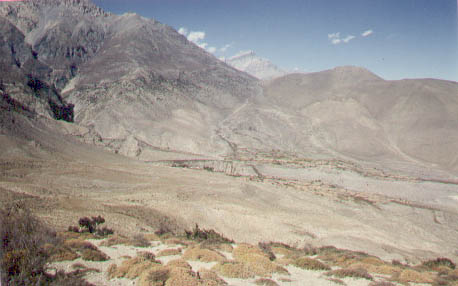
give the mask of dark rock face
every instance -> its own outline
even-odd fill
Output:
[[[25,36],[12,24],[4,18],[0,17],[0,49],[2,57],[0,59],[0,65],[2,73],[0,75],[0,88],[2,107],[8,110],[25,111],[33,113],[52,117],[58,119],[63,119],[68,121],[72,121],[72,107],[64,102],[57,91],[47,83],[51,69],[45,64],[39,61],[36,55],[30,46],[25,41]]]

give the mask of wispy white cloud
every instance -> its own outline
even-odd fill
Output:
[[[219,49],[213,46],[209,46],[209,44],[205,41],[206,35],[207,34],[203,31],[191,31],[189,30],[185,27],[180,27],[177,32],[186,37],[189,41],[194,43],[195,44],[199,47],[211,53],[215,53],[217,52],[224,53],[230,48],[234,45],[232,44],[227,44],[220,48]]]
[[[339,44],[343,41],[341,39],[337,38],[333,38],[332,40],[331,38],[331,43],[335,45]]]
[[[180,27],[178,31],[178,33],[182,35],[187,36],[188,32],[187,28],[183,27]]]
[[[206,33],[202,31],[191,31],[188,35],[187,37],[189,41],[196,43],[197,43],[205,39]]]
[[[208,45],[208,43],[202,42],[204,43],[198,42],[196,42],[196,45],[203,49],[206,49]]]
[[[218,50],[223,53],[227,51],[232,45],[233,44],[227,44],[225,45]]]
[[[365,31],[360,35],[363,37],[367,37],[371,35],[372,33],[373,35],[373,31],[374,30],[370,29]]]
[[[346,43],[347,43],[354,39],[356,37],[352,35],[349,35],[345,38],[341,40]]]
[[[341,37],[341,33],[339,32],[334,32],[336,33],[331,33],[327,35],[330,42],[334,45],[336,45],[344,43],[348,43],[352,40],[356,38],[354,35],[347,35],[346,37],[342,38]]]

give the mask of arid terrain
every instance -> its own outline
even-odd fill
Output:
[[[401,272],[425,261],[442,257],[458,263],[458,82],[430,79],[387,81],[363,68],[347,66],[309,74],[290,74],[266,81],[261,81],[224,63],[195,45],[167,25],[132,14],[116,15],[105,12],[87,0],[34,0],[21,3],[0,3],[0,68],[0,207],[19,203],[61,234],[80,217],[102,215],[116,234],[127,239],[139,235],[149,235],[164,227],[177,239],[197,224],[204,229],[212,229],[233,241],[231,248],[250,243],[255,249],[259,242],[283,243],[298,251],[282,264],[291,275],[270,277],[282,285],[334,285],[325,274],[293,266],[302,255],[330,264],[333,270],[361,262],[355,251],[378,257],[376,265],[398,263],[393,273],[379,273],[372,268],[367,271],[388,276],[376,276],[376,282],[390,278],[393,283],[422,283],[438,285],[456,285],[456,275],[425,268],[414,268],[430,278],[416,280],[400,279]],[[53,267],[66,270],[75,263],[96,268],[103,273],[89,271],[87,278],[97,285],[132,285],[136,280],[122,276],[108,280],[105,272],[113,262],[119,266],[141,250],[133,246],[99,246],[100,241],[84,236],[113,258],[110,262],[57,262]],[[318,249],[331,245],[358,258],[347,265],[327,261],[320,253],[303,253],[304,249]],[[148,251],[157,252],[165,248],[190,247],[195,244],[167,244],[164,237],[154,237]],[[252,285],[262,274],[245,280],[224,276],[229,285]],[[194,273],[202,267],[210,269],[219,261],[190,262]],[[368,285],[372,281],[343,277],[347,285]],[[437,284],[441,274],[448,275],[451,284]],[[231,260],[232,252],[226,249],[224,260]],[[284,250],[277,250],[280,258],[288,258]]]

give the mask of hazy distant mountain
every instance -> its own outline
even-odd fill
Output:
[[[291,74],[276,79],[265,84],[263,104],[257,102],[247,106],[235,117],[231,119],[228,128],[233,131],[228,139],[244,148],[282,148],[298,154],[336,156],[344,156],[368,161],[387,162],[407,162],[427,166],[439,166],[444,169],[458,171],[458,128],[458,82],[429,79],[386,81],[365,69],[356,67],[340,67],[331,70],[307,74]]]
[[[268,60],[257,56],[253,51],[244,51],[226,60],[226,63],[241,71],[243,71],[257,78],[262,79],[270,79],[285,75],[287,72],[281,69]]]

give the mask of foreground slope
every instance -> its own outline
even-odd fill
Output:
[[[15,33],[3,32],[2,52],[10,57],[4,66],[16,71],[17,77],[9,81],[0,106],[0,189],[2,202],[22,200],[41,217],[63,230],[77,217],[102,213],[119,232],[129,233],[154,230],[166,219],[177,232],[198,223],[204,227],[211,227],[238,241],[272,240],[303,244],[329,245],[367,251],[388,259],[395,258],[413,260],[443,256],[457,260],[457,207],[455,147],[446,140],[454,140],[456,121],[456,83],[432,80],[386,81],[361,68],[348,67],[307,75],[289,75],[266,84],[262,91],[257,80],[222,63],[165,25],[131,14],[119,16],[105,13],[87,1],[34,0],[0,6],[8,28]],[[27,77],[34,69],[22,64],[24,60],[7,47],[16,42],[33,66],[46,67],[46,72],[39,72],[41,86],[28,85]],[[52,99],[59,106],[74,103],[73,123],[52,120]],[[114,154],[114,152],[155,162],[145,163]],[[31,108],[40,101],[42,108]],[[166,157],[179,160],[161,161]],[[15,83],[25,89],[14,89]],[[76,139],[98,146],[86,145]]]

